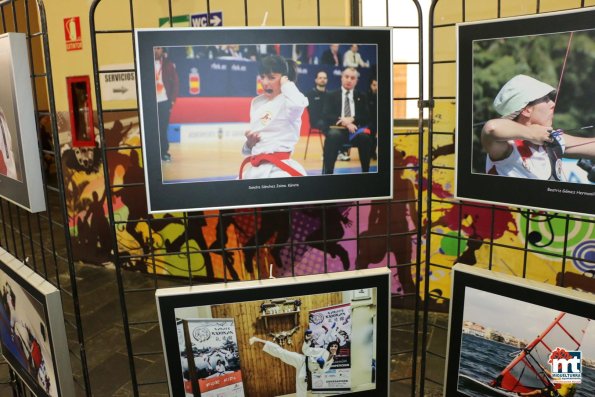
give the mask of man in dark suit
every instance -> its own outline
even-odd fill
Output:
[[[343,55],[339,51],[339,44],[330,44],[329,48],[323,52],[321,60],[321,64],[330,65],[336,67],[341,67],[343,59]]]
[[[317,72],[315,80],[315,87],[306,94],[309,102],[308,108],[311,127],[324,131],[328,129],[323,116],[323,111],[324,99],[327,93],[326,87],[328,80],[327,74],[323,69]]]
[[[339,151],[346,143],[358,148],[362,172],[368,172],[370,163],[372,140],[368,126],[370,119],[367,99],[365,95],[355,90],[359,75],[356,69],[348,67],[343,70],[341,77],[341,88],[326,95],[323,108],[323,114],[327,126],[326,137],[323,152],[323,174],[333,174],[335,164]]]

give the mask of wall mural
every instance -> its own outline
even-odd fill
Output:
[[[527,262],[525,277],[543,282],[562,285],[595,293],[595,224],[578,220],[570,220],[567,226],[566,217],[557,214],[537,211],[519,212],[507,207],[498,207],[493,224],[491,208],[469,206],[470,202],[462,202],[462,206],[445,203],[439,200],[452,198],[454,194],[454,173],[438,168],[433,170],[432,203],[431,220],[423,218],[424,227],[431,227],[433,232],[429,260],[434,266],[430,275],[430,290],[432,294],[432,308],[439,310],[448,310],[447,301],[436,297],[450,298],[450,267],[457,262],[484,267],[492,262],[492,270],[523,277],[523,263]],[[434,131],[454,131],[455,102],[441,100],[436,103],[433,125]],[[454,146],[451,137],[443,138],[437,136],[432,152],[434,166],[454,166]],[[578,258],[566,260],[563,269],[560,257],[565,250],[567,255]],[[494,245],[490,254],[490,240]],[[459,233],[461,238],[473,240],[459,240]]]
[[[144,186],[117,187],[122,184],[142,183],[144,179],[139,149],[122,149],[108,152],[108,172],[114,187],[112,196],[120,259],[124,269],[163,275],[188,277],[189,268],[194,276],[215,280],[245,280],[268,276],[269,264],[273,264],[273,274],[276,278],[293,274],[298,275],[385,266],[389,258],[385,253],[389,249],[390,265],[415,263],[417,210],[414,203],[402,202],[416,197],[418,190],[416,168],[420,163],[417,154],[417,137],[403,135],[395,139],[395,169],[394,177],[395,194],[401,201],[388,205],[363,201],[359,207],[347,205],[336,207],[294,207],[290,226],[287,208],[234,210],[201,212],[189,213],[186,220],[179,214],[147,215]],[[432,309],[447,310],[447,301],[436,297],[449,298],[450,268],[456,261],[485,267],[491,261],[493,270],[523,276],[523,261],[527,262],[526,277],[549,283],[556,283],[595,293],[595,224],[558,218],[552,214],[533,211],[528,215],[500,206],[492,226],[491,209],[466,205],[455,206],[439,200],[453,198],[453,172],[437,168],[433,172],[432,195],[432,217],[430,221],[422,213],[422,227],[432,227],[430,262],[434,265],[431,275]],[[99,148],[75,148],[63,144],[62,152],[67,200],[75,259],[88,263],[109,264],[112,253],[104,180]],[[140,146],[138,120],[134,114],[125,114],[104,123],[107,147]],[[394,269],[393,294],[410,293],[415,291],[415,266]],[[454,130],[454,103],[438,100],[434,122],[434,131]],[[454,146],[452,140],[437,137],[432,152],[434,165],[454,165]],[[564,237],[567,229],[566,253],[578,259],[566,260],[564,270],[558,256],[564,252]],[[427,191],[427,174],[422,181],[422,195]],[[385,237],[390,211],[390,241]],[[495,244],[490,254],[490,240]],[[425,239],[421,248],[425,256]],[[525,243],[529,250],[525,259]],[[68,123],[61,119],[61,127]],[[394,235],[408,232],[412,235]],[[200,250],[213,250],[205,254]]]
[[[140,150],[126,148],[140,146],[138,118],[132,113],[122,113],[104,121],[106,146],[120,149],[107,151],[107,165],[112,187],[112,200],[120,260],[124,269],[163,275],[188,277],[189,268],[193,276],[216,280],[244,280],[269,277],[269,264],[273,264],[273,275],[278,277],[340,271],[385,266],[389,258],[385,253],[389,247],[390,265],[415,263],[417,215],[415,201],[392,203],[389,211],[386,203],[361,202],[359,208],[347,204],[337,207],[307,206],[293,208],[290,221],[288,208],[231,210],[211,211],[188,213],[186,220],[181,213],[148,215]],[[73,147],[63,144],[61,149],[74,258],[83,262],[108,265],[113,259],[101,153],[98,147]],[[394,174],[395,195],[402,200],[415,200],[414,171],[398,169]],[[404,266],[394,271],[393,293],[411,293],[415,291],[415,266]],[[395,167],[418,164],[418,158],[405,153],[417,153],[416,145],[394,151]],[[61,114],[59,125],[60,132],[69,129],[65,114]],[[391,235],[390,242],[386,236],[389,218]],[[128,184],[141,184],[137,186],[120,187]]]

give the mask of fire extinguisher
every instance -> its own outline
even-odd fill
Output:
[[[67,28],[67,32],[69,36],[69,40],[72,41],[78,40],[77,39],[78,34],[76,26],[75,18],[70,18],[68,22]]]
[[[189,78],[189,93],[192,95],[198,95],[200,92],[200,76],[196,67],[192,67],[190,71]]]

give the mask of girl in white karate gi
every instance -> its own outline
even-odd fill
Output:
[[[306,170],[295,160],[291,156],[300,137],[301,119],[303,111],[308,105],[308,100],[299,90],[294,82],[297,76],[296,63],[276,55],[263,58],[260,63],[259,70],[264,93],[252,100],[250,112],[250,130],[245,133],[246,141],[241,152],[246,156],[240,167],[239,179],[272,178],[279,177],[302,176],[307,175]]]
[[[261,339],[257,337],[250,337],[249,342],[252,346],[256,341],[264,344],[263,351],[296,368],[296,397],[305,397],[307,394],[307,371],[317,374],[321,374],[329,370],[333,363],[339,347],[339,343],[335,341],[330,342],[326,349],[321,347],[313,347],[311,341],[312,332],[309,329],[306,333],[302,347],[302,354],[287,350],[272,342]]]

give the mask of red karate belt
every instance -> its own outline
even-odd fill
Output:
[[[290,152],[275,152],[273,153],[267,153],[256,155],[246,157],[243,161],[240,167],[239,174],[239,179],[243,179],[243,170],[246,164],[250,163],[253,167],[257,167],[265,162],[271,163],[287,173],[291,176],[301,176],[303,175],[287,164],[282,161],[290,159]]]

